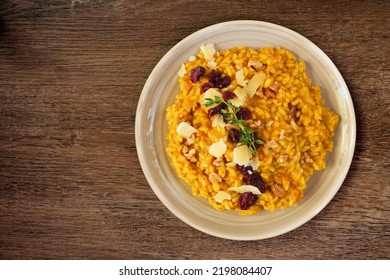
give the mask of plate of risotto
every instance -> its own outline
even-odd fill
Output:
[[[136,112],[136,143],[138,156],[145,176],[156,195],[169,210],[184,222],[205,233],[222,238],[238,240],[255,240],[273,237],[290,231],[304,224],[320,212],[332,199],[342,185],[350,166],[354,151],[356,135],[356,125],[354,109],[349,91],[343,78],[337,68],[325,53],[305,37],[287,28],[270,23],[255,21],[232,21],[209,26],[190,35],[173,47],[159,62],[150,75],[142,91]]]

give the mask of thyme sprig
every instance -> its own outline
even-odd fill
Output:
[[[256,154],[257,150],[256,146],[264,144],[262,140],[255,137],[255,133],[248,127],[244,125],[245,120],[238,116],[240,110],[242,106],[236,107],[232,104],[230,100],[225,101],[220,96],[214,96],[214,99],[210,98],[205,98],[205,107],[209,107],[223,103],[228,107],[225,109],[220,109],[220,113],[223,117],[225,121],[235,126],[239,127],[239,143],[241,143],[248,146],[253,156]]]

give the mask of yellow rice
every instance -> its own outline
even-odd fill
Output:
[[[278,84],[277,95],[273,98],[265,98],[256,94],[252,98],[248,98],[243,106],[251,111],[253,119],[246,121],[247,126],[254,127],[258,137],[266,143],[259,147],[256,155],[261,163],[257,170],[267,186],[266,192],[260,195],[255,204],[247,210],[241,210],[238,204],[239,193],[228,191],[228,187],[244,185],[242,173],[229,163],[233,161],[233,149],[238,145],[226,140],[227,150],[222,157],[222,162],[215,162],[215,158],[208,153],[208,147],[222,138],[228,136],[228,130],[220,126],[212,127],[214,117],[208,117],[208,109],[200,101],[202,97],[201,85],[208,81],[208,75],[211,71],[201,50],[194,59],[184,63],[186,74],[179,78],[180,92],[176,97],[175,103],[167,108],[166,117],[168,124],[168,143],[167,152],[177,173],[190,187],[194,196],[205,198],[216,210],[235,210],[244,215],[251,215],[263,209],[272,211],[296,205],[303,197],[308,180],[313,173],[324,168],[326,154],[332,151],[333,147],[332,137],[338,124],[338,116],[325,106],[321,95],[320,88],[312,83],[306,72],[305,61],[297,61],[292,53],[280,47],[255,50],[243,46],[231,49],[218,51],[214,55],[217,71],[231,78],[231,83],[226,89],[232,91],[238,86],[235,75],[238,70],[243,69],[246,80],[250,80],[258,71],[248,65],[249,60],[261,62],[265,67],[262,71],[267,75],[262,89]],[[186,121],[196,129],[194,143],[189,146],[197,151],[190,161],[184,154],[188,142],[179,135],[176,130],[181,121]],[[196,84],[190,81],[190,71],[198,66],[203,66],[207,72]],[[231,199],[219,203],[213,197],[221,190],[231,194]],[[217,174],[223,181],[209,180],[212,173]],[[272,186],[276,185],[284,190],[281,194]]]

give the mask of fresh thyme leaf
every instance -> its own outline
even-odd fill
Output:
[[[214,105],[214,100],[213,100],[210,98],[205,98],[206,101],[205,104],[206,107],[210,107],[210,106]]]
[[[215,96],[215,103],[221,103],[222,101],[221,97],[217,96]]]
[[[222,109],[220,110],[221,114],[228,114],[229,113],[226,109]]]
[[[258,144],[263,145],[261,144],[265,144],[263,143],[265,142],[260,139],[256,139],[255,143]]]
[[[239,133],[240,143],[247,145],[252,154],[252,155],[256,154],[256,145],[265,143],[261,140],[255,138],[255,133],[248,127],[244,125],[245,120],[237,116],[242,107],[241,106],[235,107],[230,100],[226,101],[222,99],[222,98],[218,96],[214,96],[214,99],[210,98],[205,98],[206,101],[205,104],[206,107],[210,107],[216,104],[224,103],[227,107],[227,109],[221,109],[219,112],[223,117],[225,121],[231,124],[239,127]]]

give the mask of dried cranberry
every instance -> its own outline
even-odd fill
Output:
[[[236,169],[238,169],[241,173],[246,174],[252,174],[253,172],[253,168],[251,166],[247,166],[236,164]]]
[[[243,177],[247,180],[247,183],[254,186],[258,188],[261,193],[264,193],[266,188],[265,184],[262,179],[259,173],[257,172],[255,172],[249,176],[248,175],[248,178]]]
[[[243,175],[243,181],[247,184],[252,185],[256,187],[260,190],[261,193],[264,193],[266,188],[264,181],[263,181],[259,172],[253,171],[253,169],[251,166],[247,166],[239,165],[237,163],[236,167]]]
[[[220,112],[222,109],[226,109],[227,107],[228,106],[224,103],[221,103],[216,106],[212,108],[210,108],[208,112],[208,116],[210,117],[218,113],[220,113]]]
[[[238,143],[240,139],[239,138],[239,130],[233,128],[229,130],[229,136],[232,142],[234,143]]]
[[[213,84],[210,82],[205,82],[207,83],[203,83],[201,86],[201,93],[203,93],[207,91],[209,89],[213,87]]]
[[[239,205],[242,210],[246,210],[250,208],[251,206],[255,204],[258,197],[254,194],[251,192],[248,192],[241,194],[238,201]]]
[[[214,86],[216,82],[216,81],[221,78],[220,74],[215,70],[212,70],[209,77],[209,82],[211,82]]]
[[[252,118],[252,114],[250,110],[244,107],[241,107],[239,111],[236,113],[238,114],[236,114],[239,119],[248,120],[250,120]]]
[[[222,93],[222,98],[226,101],[230,99],[232,99],[236,97],[236,94],[234,92],[230,91],[226,91]]]
[[[222,77],[216,70],[212,70],[209,77],[209,82],[211,82],[212,83],[214,87],[221,88],[227,87],[231,82],[231,80],[229,76],[226,76]]]
[[[196,83],[200,78],[202,76],[205,74],[205,68],[201,66],[199,66],[191,70],[190,77],[191,81],[194,83]]]
[[[215,84],[216,87],[219,88],[224,88],[230,85],[231,81],[230,77],[229,76],[225,76],[222,78],[221,76],[220,80],[219,78]]]

